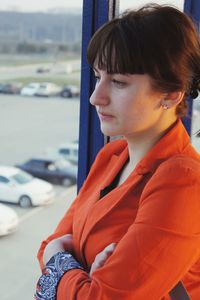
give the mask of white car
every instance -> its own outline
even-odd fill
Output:
[[[41,96],[46,97],[58,95],[60,94],[61,88],[57,85],[53,83],[49,82],[43,82],[45,83],[41,83],[39,88],[35,94],[37,96]]]
[[[0,200],[6,202],[14,203],[18,204],[22,207],[25,207],[43,205],[52,202],[55,196],[55,191],[53,185],[43,180],[36,178],[25,172],[17,168],[5,166],[0,166]]]
[[[67,160],[69,164],[70,162],[73,164],[78,164],[78,149],[79,145],[77,141],[74,142],[71,142],[62,144],[57,148],[53,149],[49,148],[43,153],[45,154],[47,158],[51,158],[56,160],[63,159]]]
[[[14,210],[6,206],[7,205],[0,204],[0,236],[6,235],[10,233],[15,231],[17,228],[19,224],[19,219],[17,215]]]
[[[21,95],[26,96],[34,96],[37,92],[40,87],[41,84],[36,82],[32,83],[30,83],[22,88],[21,93]]]

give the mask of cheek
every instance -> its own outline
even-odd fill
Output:
[[[146,99],[139,98],[141,99],[136,98],[138,99],[131,99],[131,101],[127,102],[124,103],[124,106],[120,107],[119,111],[123,120],[124,124],[126,124],[126,126],[139,126],[143,123],[150,122],[154,115],[155,114],[153,105],[150,105],[150,102],[145,98]]]
[[[123,105],[121,105],[118,109],[118,110],[123,117],[123,118],[127,119],[127,121],[132,118],[140,118],[140,116],[144,114],[145,110],[144,105],[139,99],[133,97],[128,100],[124,101]]]

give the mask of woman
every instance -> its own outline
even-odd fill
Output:
[[[149,5],[138,10],[128,12],[121,17],[110,21],[97,31],[91,41],[88,50],[88,60],[93,68],[97,82],[89,102],[97,108],[102,132],[109,136],[121,135],[123,138],[109,143],[100,151],[78,196],[52,235],[42,243],[38,256],[43,273],[37,285],[36,299],[79,300],[132,300],[168,300],[170,290],[181,280],[193,300],[200,300],[200,156],[191,145],[187,134],[180,119],[186,112],[186,95],[197,96],[197,84],[200,74],[200,50],[198,36],[191,20],[183,13],[174,8],[167,6]]]

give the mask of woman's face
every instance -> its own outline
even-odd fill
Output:
[[[95,89],[90,99],[90,103],[95,106],[100,120],[101,130],[104,134],[109,136],[122,135],[126,138],[156,129],[155,126],[159,126],[162,121],[163,112],[162,101],[162,94],[153,90],[151,85],[151,81],[149,75],[127,74],[128,75],[120,74],[108,74],[106,71],[94,69],[96,80],[96,84]]]

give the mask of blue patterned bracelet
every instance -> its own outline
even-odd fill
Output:
[[[34,296],[36,300],[56,300],[56,296],[57,288],[59,282],[62,276],[68,271],[72,269],[83,269],[81,266],[74,258],[70,253],[66,252],[59,252],[53,256],[52,257],[48,262],[42,272],[42,276],[39,279],[37,284],[37,288],[36,292]]]

